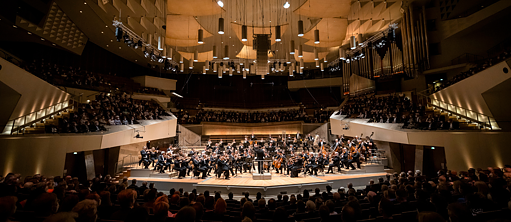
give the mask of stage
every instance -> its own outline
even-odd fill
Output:
[[[220,192],[225,195],[232,191],[234,195],[240,195],[247,190],[254,195],[258,192],[261,192],[263,196],[274,196],[280,193],[294,194],[303,193],[303,190],[313,190],[319,187],[323,192],[328,184],[335,190],[341,187],[347,187],[347,183],[351,183],[355,186],[364,186],[368,184],[370,179],[377,181],[378,178],[385,177],[386,173],[382,166],[369,165],[357,170],[344,170],[340,173],[328,174],[318,173],[318,176],[305,175],[301,173],[295,178],[273,172],[271,180],[256,180],[252,179],[252,174],[247,173],[241,174],[232,177],[228,180],[222,178],[210,177],[206,179],[198,179],[190,176],[180,179],[173,177],[168,173],[163,174],[159,174],[151,170],[141,169],[131,169],[129,179],[130,185],[132,179],[137,179],[139,186],[143,180],[149,183],[154,183],[156,188],[160,191],[168,191],[173,188],[176,190],[182,188],[186,191],[190,191],[194,189],[201,193],[207,190],[211,192]]]

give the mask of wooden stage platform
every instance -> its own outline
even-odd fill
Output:
[[[236,195],[241,195],[242,192],[248,191],[254,194],[260,191],[264,196],[268,195],[272,196],[282,192],[289,194],[301,193],[306,189],[311,189],[320,188],[323,192],[328,184],[335,190],[341,187],[347,187],[347,183],[351,183],[355,186],[362,186],[367,185],[370,179],[376,180],[380,177],[385,177],[386,172],[373,173],[329,174],[321,174],[318,176],[312,176],[300,174],[300,177],[294,178],[285,175],[273,173],[271,180],[252,180],[252,174],[247,173],[232,177],[228,180],[222,178],[210,177],[206,179],[198,179],[187,177],[182,179],[170,178],[164,174],[160,174],[160,178],[152,174],[144,177],[141,169],[133,169],[132,175],[127,179],[137,179],[137,181],[146,181],[150,183],[155,183],[155,187],[161,191],[167,191],[173,188],[176,189],[182,188],[188,191],[195,189],[199,192],[203,192],[207,190],[211,192],[220,192],[224,194],[232,192]]]

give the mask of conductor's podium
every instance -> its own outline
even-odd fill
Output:
[[[272,178],[272,174],[270,173],[265,173],[261,174],[257,173],[253,173],[252,175],[252,179],[255,180],[271,180]]]

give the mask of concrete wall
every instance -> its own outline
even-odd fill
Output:
[[[197,134],[192,131],[181,125],[178,125],[178,130],[180,131],[179,136],[179,145],[182,146],[200,146],[201,142],[201,136]]]
[[[165,90],[176,90],[176,84],[177,80],[148,76],[140,76],[136,77],[131,78],[136,82],[141,84],[141,86],[155,88]]]
[[[265,123],[207,123],[203,123],[202,131],[202,135],[251,135],[252,133],[257,134],[270,134],[279,135],[284,131],[288,134],[296,134],[297,132],[302,133],[302,122],[295,121],[297,122],[287,122]]]
[[[501,62],[475,75],[461,81],[457,83],[431,95],[430,97],[451,104],[470,110],[490,116],[492,116],[492,114],[481,93],[483,93],[510,78],[511,74],[502,72],[504,68],[511,70],[507,62]]]
[[[342,77],[337,77],[335,78],[326,78],[320,79],[302,80],[288,81],[288,86],[289,90],[294,91],[295,91],[302,88],[317,88],[335,86],[341,86],[342,84]]]
[[[10,115],[10,120],[48,107],[68,100],[71,96],[67,93],[52,85],[24,70],[0,57],[0,64],[2,68],[0,71],[0,81],[22,95],[21,96],[16,106]]]

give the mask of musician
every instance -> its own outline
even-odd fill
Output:
[[[319,168],[318,162],[315,156],[313,155],[315,154],[312,154],[309,160],[309,162],[308,166],[310,175],[313,175],[313,173],[316,177],[317,176],[318,166]]]
[[[331,149],[332,151],[336,151],[339,146],[340,148],[341,144],[338,139],[335,139],[335,142],[332,144]]]
[[[141,158],[139,162],[139,167],[141,163],[144,163],[144,168],[147,169],[148,169],[149,164],[150,166],[149,153],[148,149],[145,145],[141,151],[140,150]]]
[[[257,139],[257,138],[254,134],[253,132],[250,138],[252,141],[256,141]]]
[[[349,167],[351,167],[351,170],[355,170],[355,168],[353,164],[354,163],[358,164],[357,165],[357,168],[360,169],[360,153],[358,147],[351,155],[352,157],[353,158],[348,161]]]
[[[340,153],[336,152],[335,151],[334,156],[332,160],[332,164],[329,164],[329,168],[328,169],[327,174],[331,172],[332,174],[333,172],[333,168],[336,167],[338,168],[338,172],[341,172],[341,161],[340,163],[341,159],[339,158],[339,154]]]
[[[155,161],[157,160],[158,152],[157,153],[155,147],[152,147],[150,151],[149,158],[150,158],[150,162],[153,164],[151,165],[155,168],[152,170],[156,170]]]
[[[189,156],[192,156],[196,154],[196,150],[195,152],[194,148],[191,148],[191,151],[189,152]]]
[[[180,156],[176,155],[174,162],[174,168],[172,168],[178,172],[178,179],[183,179],[181,178],[185,177],[186,169],[187,168],[183,167],[183,161],[182,161]]]
[[[167,154],[165,156],[166,159],[165,164],[164,170],[169,170],[169,172],[171,167],[172,161],[172,154],[169,152],[167,152]]]
[[[250,143],[247,136],[245,136],[245,141],[244,139],[243,144],[246,148],[247,147],[251,144]]]
[[[254,147],[254,150],[256,154],[256,160],[260,160],[258,161],[258,170],[259,174],[262,174],[264,172],[263,165],[263,161],[260,161],[265,159],[264,158],[265,153],[264,149],[258,147],[257,143]]]
[[[249,152],[245,151],[244,150],[244,154],[243,154],[245,158],[245,161],[243,163],[243,173],[247,173],[246,172],[248,169],[249,173],[251,173],[252,163],[247,160],[249,160],[253,158],[253,157]]]
[[[210,176],[210,172],[213,167],[210,164],[210,162],[206,154],[203,154],[203,159],[202,157],[201,165],[206,167],[207,169],[207,176]]]
[[[236,139],[233,139],[232,143],[231,141],[231,146],[234,147],[236,147],[237,143],[236,144]]]
[[[202,160],[201,162],[199,158],[196,154],[193,158],[193,163],[195,168],[199,174],[202,173],[202,179],[206,179],[206,177],[207,167],[202,164],[203,162]],[[194,176],[196,176],[195,174]]]
[[[276,167],[278,166],[274,165],[276,172],[277,173],[278,173],[282,174],[283,172],[283,166],[285,165],[284,161],[285,157],[282,153],[278,152],[277,153],[274,157],[274,164],[280,164],[280,166]]]
[[[314,142],[314,137],[312,136],[310,135],[312,134],[308,134],[306,138],[310,141]]]
[[[234,162],[235,172],[237,176],[238,170],[241,174],[243,171],[243,158],[245,158],[241,155],[237,153],[235,153],[235,164]]]
[[[212,149],[212,145],[211,147],[212,143],[211,139],[208,139],[206,147],[206,149]]]
[[[165,170],[166,157],[165,157],[166,155],[164,151],[163,152],[162,150],[161,155],[158,156],[158,161],[156,165],[156,168],[159,169],[159,173],[165,173],[164,168]]]
[[[233,155],[233,153],[229,153],[231,154],[228,154],[226,161],[227,161],[229,165],[228,165],[230,173],[232,174],[230,175],[235,175],[234,170],[236,161]],[[237,174],[236,175],[237,177]]]
[[[188,177],[191,171],[192,171],[192,167],[190,166],[191,158],[189,160],[187,157],[183,157],[182,162],[184,168],[185,168],[186,174]]]
[[[295,136],[296,139],[300,139],[300,133],[298,131],[296,134],[296,138]]]
[[[209,158],[209,163],[207,163],[211,166],[210,167],[208,171],[208,176],[210,175],[210,171],[213,170],[216,174],[217,168],[217,163],[216,165],[217,159],[217,157],[216,159],[217,153],[215,152],[211,154]]]
[[[320,148],[321,150],[322,147],[326,146],[326,142],[322,139],[321,138],[318,144],[318,145]]]
[[[343,148],[343,151],[341,155],[341,167],[346,167],[344,168],[349,169],[348,166],[349,153],[348,152],[346,148]]]
[[[173,148],[171,143],[167,149],[167,152],[173,152]]]
[[[291,177],[298,177],[299,170],[300,171],[303,167],[303,161],[302,156],[299,156],[294,163],[294,164],[291,168]]]
[[[216,145],[222,152],[224,149],[224,143],[222,139],[220,139],[219,143],[216,144]]]
[[[226,180],[229,180],[229,169],[228,162],[225,156],[221,156],[218,160],[217,162],[218,166],[218,172],[219,172],[218,177],[218,179],[223,172]]]

